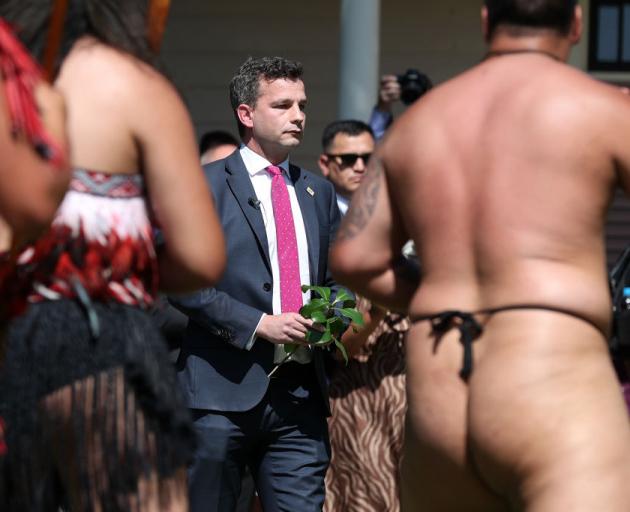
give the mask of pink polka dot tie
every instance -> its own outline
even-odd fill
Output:
[[[281,309],[283,313],[290,312],[298,312],[302,305],[302,297],[296,234],[290,200],[287,186],[283,177],[281,168],[271,165],[265,169],[272,175],[271,195],[276,231],[276,235],[280,280]]]

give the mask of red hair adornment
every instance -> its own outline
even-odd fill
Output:
[[[43,79],[42,71],[23,46],[14,35],[9,25],[4,19],[0,18],[0,72],[4,85],[3,89],[5,94],[11,125],[13,137],[23,136],[39,155],[56,167],[63,167],[65,163],[65,154],[62,148],[48,133],[43,125],[34,95],[35,88]]]

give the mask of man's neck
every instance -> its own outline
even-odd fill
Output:
[[[252,151],[269,161],[273,165],[277,165],[286,160],[289,156],[289,151],[284,148],[267,148],[258,143],[253,137],[248,140],[243,140],[244,144]]]
[[[542,34],[515,36],[503,31],[494,35],[490,43],[487,54],[489,57],[502,55],[536,53],[550,57],[565,63],[568,59],[571,47],[571,43],[564,37],[551,31]]]

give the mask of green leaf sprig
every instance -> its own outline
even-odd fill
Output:
[[[331,288],[320,286],[309,286],[303,285],[301,290],[305,292],[310,290],[319,296],[319,298],[313,298],[299,310],[301,316],[314,321],[314,329],[308,331],[306,338],[307,342],[315,347],[322,347],[334,343],[348,363],[348,357],[346,349],[340,337],[346,329],[342,317],[349,319],[353,324],[353,330],[364,325],[363,314],[357,310],[355,301],[342,287],[331,301],[332,293]]]
[[[298,311],[303,317],[313,320],[313,328],[307,332],[306,340],[311,346],[320,348],[334,343],[342,354],[347,365],[348,357],[346,348],[341,340],[341,336],[345,330],[344,323],[341,316],[350,319],[355,332],[364,325],[363,314],[356,309],[356,303],[345,289],[340,289],[331,302],[332,292],[330,287],[302,285],[302,293],[310,290],[319,296],[319,298],[313,298]],[[277,371],[280,366],[290,360],[298,345],[292,344],[285,344],[284,349],[286,356],[282,361],[275,366],[268,376],[269,378]]]

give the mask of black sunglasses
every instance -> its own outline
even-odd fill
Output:
[[[372,154],[372,153],[359,154],[355,153],[346,153],[344,154],[326,154],[330,158],[337,158],[340,160],[342,167],[350,167],[354,166],[358,159],[361,158],[366,166]]]

